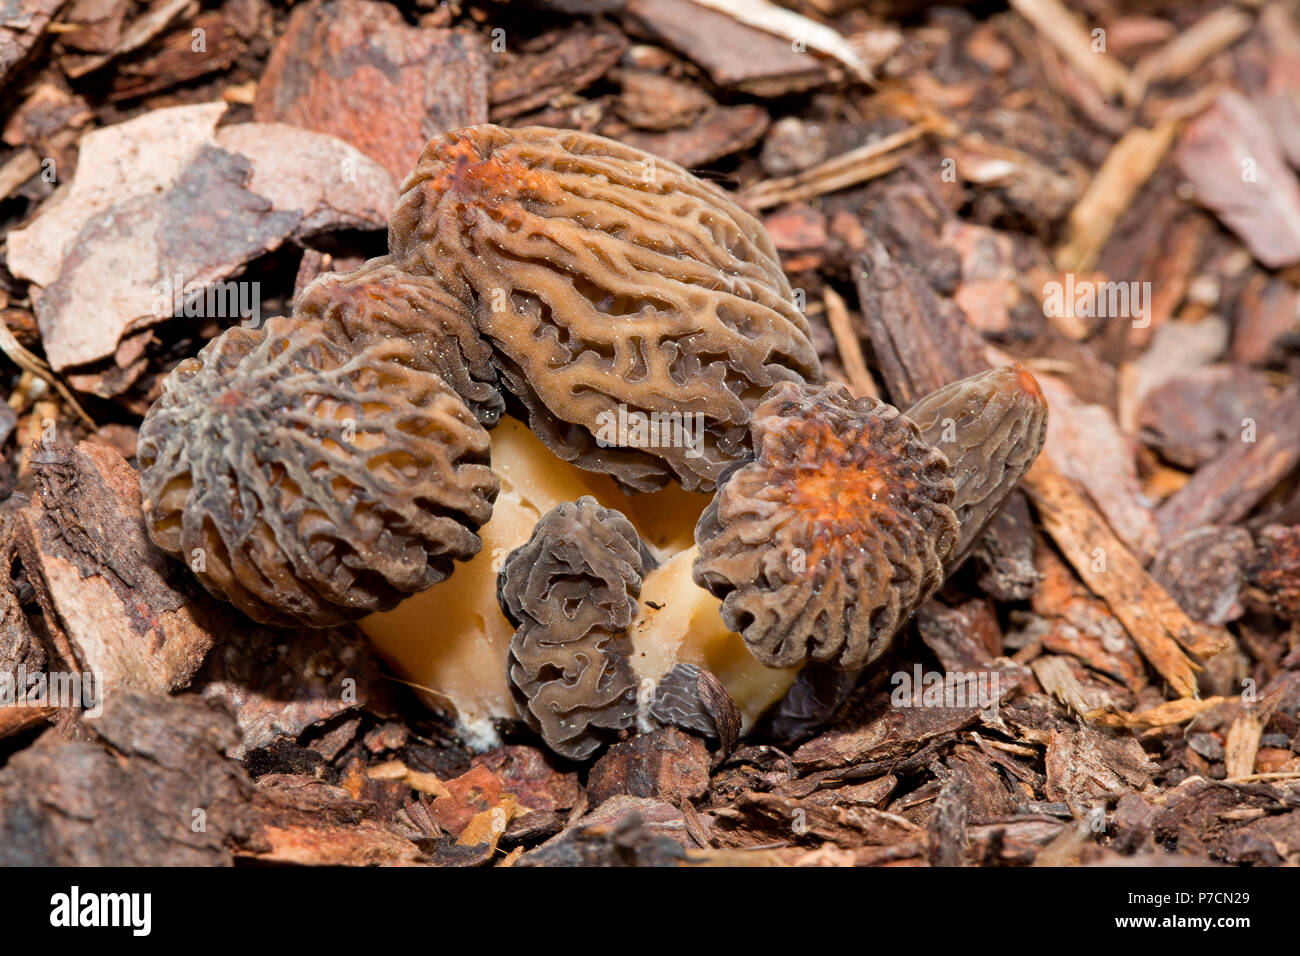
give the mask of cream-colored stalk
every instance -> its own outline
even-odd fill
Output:
[[[479,530],[484,544],[478,555],[456,569],[450,578],[406,600],[394,610],[365,618],[360,625],[391,666],[429,705],[453,709],[473,740],[490,742],[493,720],[517,716],[507,681],[507,655],[513,629],[497,602],[497,573],[508,554],[527,541],[539,519],[558,504],[592,494],[603,506],[623,511],[652,552],[665,563],[647,576],[641,600],[642,613],[631,630],[637,652],[634,665],[642,678],[658,679],[680,659],[713,670],[735,695],[747,724],[788,687],[793,675],[763,667],[750,657],[739,635],[727,631],[720,617],[718,600],[693,584],[690,576],[694,525],[708,498],[673,487],[654,494],[625,495],[609,477],[576,468],[553,455],[521,422],[506,416],[492,432],[492,467],[502,483],[491,520]]]
[[[699,551],[694,545],[679,552],[644,578],[639,603],[639,612],[629,629],[633,645],[632,664],[640,679],[657,683],[676,663],[689,663],[712,672],[730,692],[742,716],[742,732],[747,732],[764,710],[783,697],[793,683],[800,668],[770,668],[756,661],[740,635],[727,629],[721,618],[719,599],[694,583],[691,567]]]

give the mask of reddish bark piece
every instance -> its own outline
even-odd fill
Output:
[[[684,850],[694,848],[696,844],[689,834],[687,819],[683,811],[661,800],[617,795],[582,817],[558,835],[522,857],[518,866],[563,866],[586,865],[623,866],[640,865],[665,866],[680,865],[685,859]]]
[[[1015,260],[1015,244],[1008,233],[976,225],[953,221],[946,225],[942,239],[960,253],[962,270],[961,282],[954,295],[954,300],[974,328],[983,333],[1007,333],[1011,325],[1011,309],[1020,300],[1019,273]]]
[[[621,141],[687,168],[702,166],[752,146],[766,130],[769,120],[767,111],[762,107],[750,103],[731,107],[716,107],[707,112],[693,127],[658,132],[630,132],[617,137]]]
[[[26,60],[28,54],[43,34],[48,23],[64,4],[65,0],[18,0],[6,4],[0,11],[0,84],[6,82],[12,71]]]
[[[825,81],[826,71],[812,54],[795,52],[790,41],[742,24],[724,14],[704,8],[686,0],[630,0],[625,14],[641,27],[703,67],[716,84],[762,95],[777,95],[809,88]]]
[[[1039,544],[1036,555],[1036,564],[1043,580],[1033,596],[1032,607],[1035,613],[1043,617],[1046,630],[1041,639],[1045,649],[1055,653],[1072,655],[1093,669],[1121,680],[1135,694],[1148,684],[1143,661],[1118,618],[1074,576],[1062,560],[1046,544]]]
[[[18,516],[16,547],[50,627],[52,641],[66,664],[96,673],[100,693],[129,688],[160,693],[187,686],[217,636],[231,627],[228,613],[197,594],[184,568],[171,562],[149,542],[143,524],[137,474],[115,451],[83,441],[73,449],[39,449],[34,462],[40,492]]]
[[[921,828],[900,816],[864,806],[849,807],[825,806],[813,801],[793,798],[774,793],[749,792],[742,795],[730,812],[721,817],[713,832],[720,844],[732,847],[770,846],[774,843],[787,845],[829,842],[846,848],[903,846],[907,848],[905,856],[918,856],[924,852],[927,836]]]
[[[1244,420],[1255,417],[1270,401],[1272,392],[1267,375],[1260,371],[1235,365],[1212,365],[1169,380],[1151,390],[1138,408],[1137,423],[1142,430],[1141,440],[1157,449],[1163,457],[1181,468],[1195,469],[1217,457],[1240,439]]]
[[[1046,529],[1090,591],[1103,598],[1122,622],[1149,662],[1163,675],[1179,696],[1192,696],[1197,692],[1195,674],[1198,666],[1183,649],[1207,658],[1227,647],[1226,634],[1193,621],[1151,577],[1079,491],[1056,468],[1048,456],[1040,456],[1024,482]],[[1098,555],[1105,557],[1105,564],[1097,562]]]
[[[855,266],[854,276],[868,334],[893,400],[904,407],[950,382],[985,370],[988,366],[981,339],[952,304],[937,298],[931,285],[916,267],[892,255],[881,241],[871,238],[861,262]]]
[[[1046,793],[1049,799],[1067,801],[1118,793],[1130,789],[1141,789],[1150,781],[1155,768],[1137,740],[1130,736],[1116,736],[1084,726],[1079,729],[1054,733],[1049,743],[1046,759],[1047,778]]]
[[[1300,419],[1300,387],[1293,387],[1259,410],[1222,454],[1199,469],[1186,485],[1163,503],[1156,516],[1163,536],[1167,540],[1194,528],[1212,524],[1231,524],[1243,518],[1292,471],[1300,460],[1300,444],[1294,440],[1296,424]]]
[[[578,91],[596,81],[614,66],[627,48],[628,40],[621,32],[603,28],[580,28],[541,37],[516,56],[510,55],[493,73],[490,89],[491,117],[493,121],[504,120],[544,106],[561,95]]]
[[[1240,363],[1261,364],[1280,360],[1286,338],[1300,337],[1300,292],[1283,280],[1260,275],[1247,285],[1239,301],[1233,329],[1232,354]]]
[[[1155,815],[1153,828],[1155,839],[1169,845],[1176,845],[1181,854],[1206,856],[1219,845],[1219,839],[1229,828],[1223,817],[1228,814],[1251,817],[1265,813],[1265,808],[1279,806],[1283,800],[1280,793],[1266,786],[1245,786],[1222,783],[1193,776],[1165,793],[1163,804]]]
[[[371,820],[363,820],[353,824],[336,825],[306,824],[280,826],[272,823],[264,824],[257,834],[262,844],[258,852],[242,854],[263,862],[309,866],[390,866],[416,863],[422,855],[416,845],[383,825]]]
[[[1176,155],[1181,171],[1193,185],[1198,200],[1210,208],[1223,223],[1233,230],[1262,265],[1277,268],[1300,262],[1300,184],[1287,164],[1274,133],[1249,100],[1234,91],[1224,91],[1213,104],[1184,130]]]
[[[1300,811],[1293,810],[1287,813],[1254,820],[1229,832],[1215,842],[1212,853],[1231,863],[1277,866],[1286,863],[1293,865],[1300,859]]]
[[[384,166],[399,183],[417,160],[426,142],[438,133],[487,120],[487,60],[478,36],[464,31],[422,29],[408,25],[395,6],[361,0],[332,0],[298,7],[272,53],[258,88],[253,115],[258,122],[283,122],[336,136]]]
[[[437,797],[430,808],[431,814],[438,826],[454,836],[459,836],[476,815],[491,810],[499,805],[505,792],[501,778],[486,766],[476,766],[461,776],[445,782],[449,795]]]
[[[988,601],[971,600],[955,607],[949,607],[936,600],[923,605],[916,616],[920,636],[948,672],[992,667],[994,658],[1002,653],[1002,634],[994,609]]]
[[[824,214],[806,203],[791,203],[765,217],[763,222],[778,250],[783,252],[813,250],[819,250],[825,246],[827,239],[826,222]]]
[[[1155,556],[1149,572],[1178,602],[1192,619],[1219,626],[1242,615],[1242,609],[1238,597],[1244,582],[1244,567],[1255,551],[1250,533],[1244,529],[1212,526],[1187,532],[1167,542]]]
[[[1270,525],[1261,530],[1258,540],[1258,549],[1248,564],[1247,571],[1250,583],[1261,590],[1275,613],[1289,620],[1300,620],[1300,525],[1292,526]]]
[[[588,800],[592,806],[598,806],[611,797],[622,794],[639,797],[653,797],[676,804],[704,796],[709,784],[709,755],[702,740],[669,726],[615,745],[592,767],[588,783]]]
[[[610,72],[610,77],[620,84],[622,92],[613,104],[614,112],[623,120],[639,129],[661,131],[689,126],[716,103],[702,88],[684,81],[645,69],[621,69]]]
[[[243,734],[240,744],[229,753],[238,760],[250,750],[265,747],[281,736],[297,737],[306,727],[359,707],[382,711],[387,707],[390,685],[380,672],[369,645],[357,630],[341,628],[288,633],[257,627],[239,628],[212,653],[196,679],[196,688],[205,699],[225,701],[235,715]]]
[[[85,53],[108,53],[120,42],[125,15],[131,7],[129,0],[72,0],[65,11],[63,21],[77,27],[60,35],[59,42],[63,47]]]
[[[269,774],[258,778],[253,804],[256,826],[252,837],[239,848],[239,854],[264,862],[308,865],[361,866],[410,864],[423,857],[418,847],[400,834],[394,826],[374,818],[376,806],[354,800],[347,790],[308,776]]]
[[[1002,509],[991,520],[981,536],[974,553],[980,587],[990,598],[1000,601],[1020,601],[1030,597],[1038,585],[1038,579],[1033,566],[1033,553],[1036,540],[1033,519],[1026,496],[1018,489],[1010,495]]]
[[[515,796],[522,807],[537,811],[553,811],[568,810],[577,804],[582,793],[577,774],[557,771],[543,752],[533,747],[521,746],[504,746],[473,758],[473,766],[487,768],[499,778],[506,790]]]
[[[104,714],[90,724],[112,753],[94,743],[81,742],[32,747],[12,756],[0,772],[0,866],[159,866],[231,865],[231,845],[249,840],[255,823],[249,804],[251,787],[241,767],[221,754],[239,738],[232,718],[221,709],[198,701],[127,692],[108,697]],[[194,826],[197,810],[202,810],[203,827]]]
[[[1052,411],[1048,424],[1046,452],[1068,477],[1082,485],[1125,545],[1143,560],[1148,559],[1160,540],[1156,521],[1141,495],[1131,442],[1123,435],[1109,411],[1103,406],[1084,404],[1063,384],[1046,374],[1040,381]],[[1096,448],[1108,448],[1107,455],[1094,454]]]
[[[800,747],[792,755],[797,766],[808,769],[835,768],[857,763],[895,758],[915,751],[934,739],[953,734],[979,720],[980,707],[893,707],[887,696],[873,707],[865,719],[843,728],[829,730]],[[1023,681],[1023,668],[998,671],[998,688],[1004,698]]]
[[[110,100],[115,101],[138,98],[159,91],[171,89],[182,84],[229,68],[246,49],[254,30],[229,8],[238,4],[237,0],[220,10],[205,11],[159,39],[150,47],[156,51],[143,61],[129,61],[120,65],[115,72]],[[196,49],[196,36],[203,36],[202,49]]]
[[[65,83],[52,77],[44,78],[27,91],[23,100],[5,119],[3,131],[3,141],[10,146],[29,145],[42,150],[64,130],[85,125],[92,117],[89,105],[83,97],[70,91]]]

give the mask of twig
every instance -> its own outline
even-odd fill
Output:
[[[6,324],[0,320],[0,349],[15,365],[42,380],[54,388],[83,422],[92,430],[96,429],[97,425],[75,398],[65,384],[51,370],[46,362],[23,347],[15,338]]]
[[[1201,657],[1209,657],[1226,647],[1226,636],[1191,620],[1122,543],[1099,514],[1050,461],[1043,453],[1023,481],[1047,532],[1090,590],[1107,602],[1144,655],[1180,697],[1196,696],[1195,673],[1201,668],[1182,648]]]
[[[879,393],[867,367],[861,348],[861,344],[852,326],[848,309],[842,297],[828,286],[823,295],[828,323],[834,336],[841,361],[853,392],[858,397],[879,397]]]
[[[1240,9],[1230,5],[1217,9],[1203,17],[1188,29],[1177,34],[1163,45],[1140,59],[1133,69],[1126,97],[1130,103],[1136,104],[1142,100],[1149,86],[1155,83],[1181,79],[1191,74],[1215,55],[1237,42],[1253,25],[1253,17]]]
[[[1065,6],[1056,0],[1010,0],[1010,5],[1034,26],[1040,35],[1056,48],[1077,68],[1094,82],[1103,96],[1110,98],[1124,91],[1129,85],[1129,72],[1114,58],[1107,53],[1094,51],[1092,36],[1080,24]]]
[[[806,199],[852,186],[892,171],[898,167],[900,160],[887,154],[916,140],[929,131],[928,125],[917,124],[832,158],[796,175],[761,182],[740,193],[741,204],[755,210],[767,209],[784,203]]]
[[[1133,128],[1114,145],[1083,195],[1070,213],[1065,243],[1059,248],[1055,257],[1057,268],[1065,272],[1085,272],[1091,269],[1120,217],[1153,173],[1172,144],[1179,124],[1166,121],[1153,129]]]
[[[804,45],[809,48],[832,57],[846,67],[855,78],[870,85],[874,80],[869,66],[852,43],[832,27],[819,23],[793,11],[762,0],[692,0],[697,4],[724,14],[741,23]]]

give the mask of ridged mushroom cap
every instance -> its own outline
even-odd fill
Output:
[[[907,616],[942,583],[944,564],[958,547],[958,519],[950,506],[955,492],[946,457],[922,440],[915,425],[893,407],[871,398],[853,398],[843,385],[807,386],[784,384],[775,388],[755,410],[753,428],[755,459],[726,474],[695,530],[700,552],[693,569],[696,582],[721,598],[724,623],[741,634],[758,661],[779,668],[814,660],[842,668],[861,667],[880,657]]]
[[[448,576],[454,560],[469,559],[482,546],[475,530],[489,518],[499,485],[489,466],[489,437],[470,410],[439,376],[422,368],[411,342],[398,338],[375,338],[358,345],[342,344],[318,324],[284,317],[269,320],[262,329],[231,328],[168,374],[163,394],[148,412],[139,431],[138,457],[147,530],[157,546],[188,563],[206,589],[263,623],[329,626],[393,607],[399,600]]]
[[[510,647],[509,678],[519,712],[554,752],[576,760],[585,759],[632,724],[637,714],[637,680],[630,664],[631,644],[626,631],[636,610],[643,570],[639,538],[630,522],[618,511],[601,507],[593,497],[583,497],[576,502],[560,504],[541,518],[528,541],[509,555],[498,577],[498,597],[505,615],[517,626]]]
[[[503,384],[527,407],[530,427],[557,455],[586,469],[607,472],[630,489],[656,490],[674,476],[688,489],[711,490],[724,467],[745,454],[749,414],[767,389],[780,381],[817,381],[821,374],[807,321],[798,310],[773,245],[761,225],[719,189],[654,156],[598,136],[543,128],[505,129],[487,124],[448,133],[429,142],[389,222],[392,259],[409,272],[436,277],[474,312],[480,332],[492,343]]]

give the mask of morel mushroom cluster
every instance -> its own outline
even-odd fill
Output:
[[[834,694],[851,688],[854,674],[886,654],[906,620],[964,556],[963,549],[1014,488],[1043,445],[1047,410],[1035,382],[1022,368],[1010,367],[972,376],[923,399],[915,408],[926,423],[925,430],[893,407],[870,398],[854,399],[843,386],[778,385],[754,413],[752,456],[725,473],[695,528],[695,543],[634,578],[633,539],[619,539],[619,574],[591,572],[605,558],[591,531],[616,514],[584,498],[585,505],[563,504],[540,521],[529,544],[513,554],[499,576],[502,594],[549,593],[544,625],[508,611],[518,628],[511,645],[513,662],[520,647],[531,647],[532,668],[510,667],[510,683],[528,718],[555,752],[568,756],[595,751],[615,726],[647,721],[670,722],[708,735],[718,723],[700,689],[720,687],[743,730],[773,705],[823,690],[800,679],[808,663],[846,671],[845,680],[823,681]],[[599,621],[599,651],[582,647],[582,622]],[[640,605],[624,633],[625,612]],[[545,683],[535,677],[542,665],[550,668]],[[633,703],[634,676],[642,689]]]
[[[1046,408],[1031,376],[1019,369],[973,378],[921,400],[913,415],[824,384],[809,329],[763,227],[722,192],[674,165],[606,139],[568,131],[477,126],[432,140],[405,185],[389,226],[389,253],[350,273],[321,276],[302,293],[293,313],[257,329],[231,328],[173,371],[140,430],[141,482],[150,534],[158,545],[189,564],[208,590],[261,621],[318,627],[358,619],[384,655],[430,703],[448,704],[486,741],[494,719],[521,717],[559,754],[581,760],[635,725],[661,719],[731,738],[787,694],[807,662],[854,670],[880,658],[904,622],[962,557],[1040,449]]]

